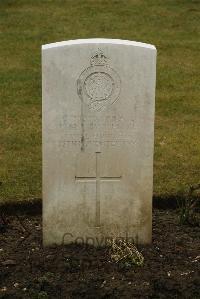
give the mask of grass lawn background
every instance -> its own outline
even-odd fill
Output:
[[[72,39],[98,37],[127,39],[154,44],[158,50],[157,66],[156,112],[155,129],[154,182],[154,195],[160,197],[175,196],[181,192],[186,192],[189,184],[199,183],[200,169],[200,114],[199,107],[200,83],[199,77],[200,61],[199,57],[200,43],[200,1],[192,0],[88,0],[0,0],[0,183],[0,202],[37,198],[42,198],[41,175],[41,46],[43,44]]]

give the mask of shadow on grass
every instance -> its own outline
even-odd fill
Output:
[[[38,215],[42,214],[42,199],[40,198],[33,198],[35,199],[20,201],[22,202],[12,202],[0,204],[0,213],[5,213],[8,215],[22,214],[29,215]],[[176,209],[180,207],[180,203],[186,195],[180,194],[176,195],[162,196],[153,196],[153,208],[156,209],[164,209],[162,210],[169,209]],[[198,195],[194,195],[194,199],[196,199],[200,197]]]

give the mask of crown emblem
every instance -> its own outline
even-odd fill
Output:
[[[107,58],[104,54],[99,48],[98,50],[91,58],[90,62],[92,66],[99,66],[107,64]]]
[[[118,100],[120,92],[121,82],[120,78],[117,72],[109,66],[109,60],[101,49],[99,49],[90,57],[90,66],[84,69],[77,80],[77,93],[80,98],[83,106],[83,103],[88,105],[89,109],[96,111],[100,111],[104,109],[109,105],[113,104],[114,102]]]

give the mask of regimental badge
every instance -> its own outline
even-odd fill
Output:
[[[82,72],[77,82],[77,88],[78,94],[81,100],[88,105],[91,110],[100,111],[104,109],[109,105],[113,104],[119,98],[120,90],[120,78],[116,71],[111,68],[108,64],[108,59],[100,49],[91,57],[90,63],[91,65]]]

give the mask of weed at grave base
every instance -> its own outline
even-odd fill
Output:
[[[144,262],[144,258],[135,245],[122,239],[117,239],[113,238],[110,242],[110,253],[111,261],[114,262],[118,264],[120,268],[129,268],[133,266],[142,266]]]
[[[196,191],[200,191],[200,183],[196,185],[191,185],[189,188],[188,194],[184,197],[183,195],[182,199],[178,202],[179,206],[179,223],[182,224],[189,224],[191,225],[200,226],[200,222],[199,213],[197,213],[197,209],[198,211],[200,201],[199,200],[199,196],[195,197],[194,194]]]

